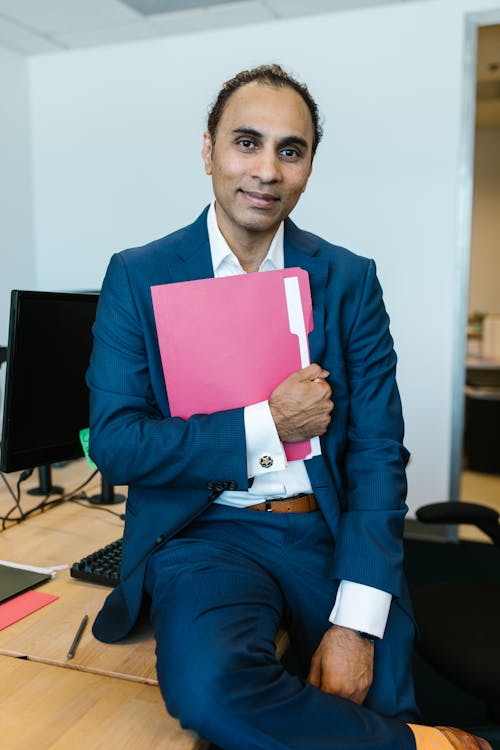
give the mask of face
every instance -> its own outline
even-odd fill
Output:
[[[212,176],[219,227],[229,243],[233,242],[271,239],[280,223],[292,211],[306,187],[311,171],[313,135],[313,122],[308,108],[301,96],[290,87],[279,88],[252,81],[231,94],[218,124],[215,144],[207,131],[204,135],[203,157],[206,173]]]

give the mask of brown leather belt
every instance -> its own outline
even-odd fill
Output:
[[[267,499],[263,502],[248,506],[247,509],[261,511],[284,513],[306,513],[318,510],[319,506],[315,495],[311,493],[309,494],[304,494],[287,498]]]

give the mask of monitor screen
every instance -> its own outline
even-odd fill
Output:
[[[0,453],[0,470],[10,472],[77,458],[83,455],[78,432],[89,425],[89,400],[85,377],[92,347],[92,329],[99,294],[21,291],[13,290],[11,297],[11,303],[3,418],[2,442]]]

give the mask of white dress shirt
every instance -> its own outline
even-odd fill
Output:
[[[225,491],[214,502],[243,508],[261,502],[267,498],[292,496],[312,492],[305,461],[287,461],[283,446],[279,438],[267,401],[245,407],[244,412],[248,477],[254,480],[248,491]],[[329,620],[334,624],[369,633],[381,638],[384,633],[392,597],[385,591],[350,581],[341,581]],[[215,278],[245,273],[237,257],[231,250],[217,225],[214,201],[208,210],[207,223],[213,269]],[[271,243],[268,253],[259,268],[259,272],[284,268],[284,225],[281,223]],[[272,464],[269,468],[263,467],[259,460],[264,456],[271,456]]]

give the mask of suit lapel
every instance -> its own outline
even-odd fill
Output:
[[[207,218],[208,208],[206,208],[195,222],[182,231],[175,248],[177,258],[170,264],[169,273],[171,282],[177,282],[210,278],[214,276],[209,243],[207,225]]]
[[[309,337],[310,357],[312,362],[322,362],[325,345],[324,319],[325,315],[325,295],[328,276],[328,265],[327,261],[317,256],[318,249],[310,235],[300,230],[291,220],[287,219],[285,223],[284,256],[286,267],[299,267],[307,271],[309,275],[313,308],[313,319],[314,327]]]

